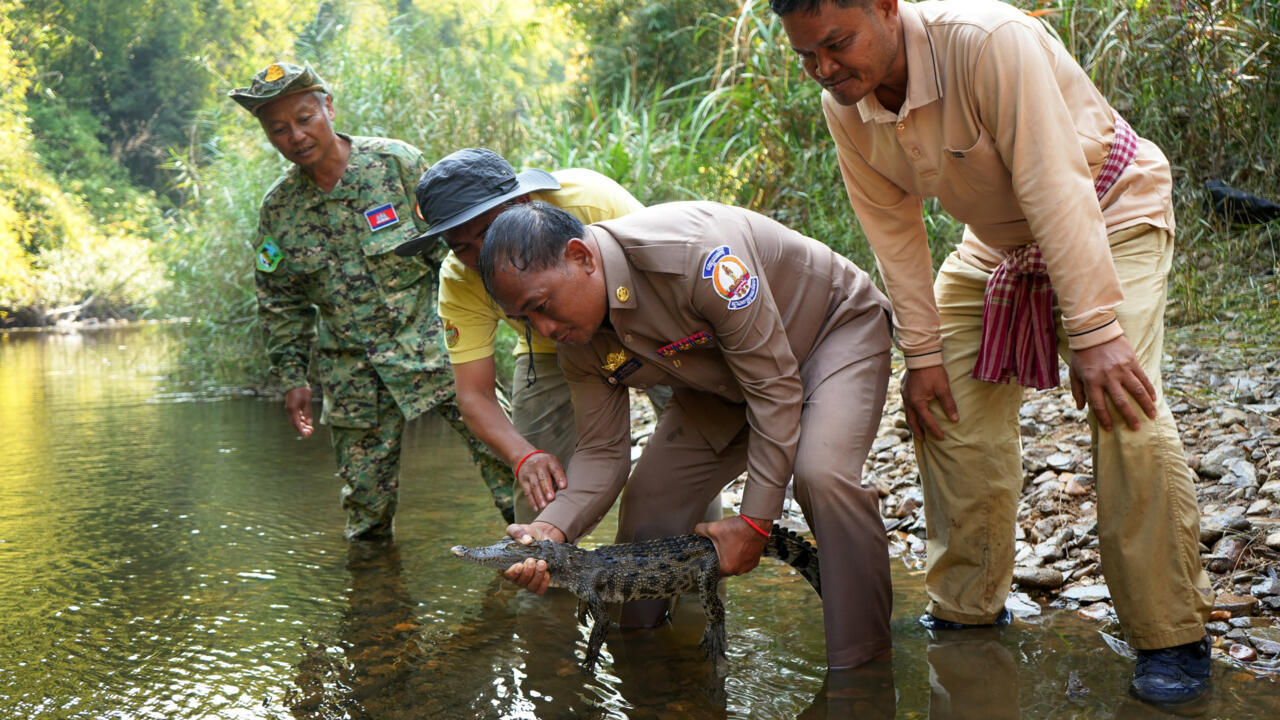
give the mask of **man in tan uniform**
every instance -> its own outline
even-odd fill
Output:
[[[566,213],[542,202],[510,209],[497,218],[487,234],[479,265],[487,290],[511,313],[558,342],[560,364],[570,385],[580,438],[568,470],[568,483],[532,524],[509,526],[511,537],[575,541],[596,525],[622,489],[619,543],[697,531],[715,541],[723,575],[741,575],[757,565],[771,522],[780,516],[787,484],[794,473],[796,496],[818,540],[829,667],[852,667],[889,654],[891,597],[887,550],[876,490],[861,486],[861,470],[881,417],[889,369],[888,302],[862,270],[820,243],[753,212],[708,202],[664,204],[586,227]],[[657,383],[670,385],[675,393],[630,477],[628,387],[647,387]],[[739,516],[697,524],[706,502],[744,470],[748,473]],[[507,577],[540,593],[547,586],[545,568],[531,563],[508,570]],[[623,608],[623,623],[642,624],[644,606]]]
[[[822,102],[851,203],[875,252],[894,310],[897,336],[908,366],[902,392],[924,486],[928,527],[927,628],[952,629],[1009,622],[1003,604],[1011,583],[1016,505],[1023,482],[1017,416],[1022,386],[1051,387],[1058,382],[1055,349],[1070,362],[1073,396],[1091,409],[1101,551],[1118,618],[1139,656],[1131,691],[1146,701],[1170,703],[1194,699],[1207,689],[1210,659],[1204,627],[1213,599],[1198,557],[1198,515],[1193,483],[1173,420],[1159,388],[1163,317],[1174,226],[1169,165],[1157,146],[1137,136],[1103,98],[1065,48],[1035,20],[996,1],[899,3],[894,0],[771,0],[805,69],[824,88]],[[952,216],[966,223],[963,241],[942,266],[930,292],[932,269],[920,204],[934,196]]]

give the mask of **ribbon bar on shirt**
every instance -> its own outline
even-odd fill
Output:
[[[972,377],[981,381],[1003,383],[1016,376],[1020,385],[1037,389],[1049,389],[1058,385],[1058,359],[1056,351],[1056,335],[1052,317],[1053,291],[1041,251],[1034,242],[1012,251],[992,273],[986,285],[980,346]],[[1094,184],[1099,200],[1112,188],[1137,152],[1138,136],[1121,116],[1116,112],[1113,143]]]

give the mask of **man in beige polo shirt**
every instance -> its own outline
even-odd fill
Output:
[[[554,341],[539,335],[520,322],[507,317],[484,289],[476,267],[485,232],[496,216],[514,204],[538,200],[558,206],[585,222],[613,219],[643,207],[626,189],[602,174],[581,167],[550,172],[530,168],[517,174],[506,159],[488,148],[463,148],[437,161],[420,178],[415,191],[420,216],[430,225],[425,232],[395,248],[397,254],[411,256],[436,249],[440,238],[450,249],[441,266],[438,308],[457,390],[458,405],[465,425],[512,468],[517,478],[512,493],[516,523],[531,521],[565,483],[562,465],[569,460],[577,439],[568,388],[557,364]],[[517,335],[510,418],[501,404],[496,380],[495,339],[501,322],[506,322]]]
[[[863,271],[822,244],[751,211],[707,202],[656,205],[618,219],[587,226],[545,202],[519,206],[500,214],[487,233],[479,264],[486,289],[507,311],[557,341],[559,362],[569,383],[580,437],[568,470],[568,483],[532,524],[509,526],[511,537],[575,541],[597,524],[621,491],[618,542],[637,541],[696,531],[715,541],[722,575],[738,575],[756,567],[772,522],[781,515],[786,487],[794,473],[796,496],[818,542],[828,662],[832,669],[851,667],[889,656],[891,598],[887,546],[875,489],[861,485],[861,470],[881,417],[889,369],[888,302]],[[675,392],[634,470],[630,472],[628,387],[645,387],[668,384]],[[705,504],[745,469],[747,477],[739,516],[698,524]],[[540,593],[546,588],[547,574],[532,563],[508,571],[509,578]],[[624,624],[653,624],[662,614],[653,604],[632,603],[622,609]]]
[[[1178,703],[1198,697],[1208,686],[1209,648],[1204,629],[1213,596],[1198,556],[1198,515],[1192,476],[1159,384],[1164,312],[1174,226],[1169,165],[1158,147],[1136,135],[1100,94],[1064,47],[1033,18],[994,0],[908,3],[886,0],[770,0],[806,70],[824,88],[822,103],[851,203],[878,259],[907,367],[902,392],[924,486],[928,527],[927,614],[920,619],[929,628],[950,629],[1008,623],[1004,603],[1012,577],[1015,513],[1023,480],[1017,418],[1022,386],[1051,387],[1058,382],[1055,348],[1069,363],[1075,402],[1090,407],[1102,561],[1119,619],[1139,658],[1130,691],[1151,703]],[[946,211],[966,224],[963,240],[934,277],[920,206],[924,197],[937,197]]]

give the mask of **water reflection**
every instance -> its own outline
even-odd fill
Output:
[[[1106,647],[1092,622],[1054,611],[987,635],[931,636],[914,622],[924,603],[919,577],[896,567],[893,663],[831,674],[824,667],[822,607],[810,588],[790,570],[772,561],[727,585],[728,662],[720,675],[698,648],[704,618],[696,600],[678,605],[671,623],[655,631],[611,632],[597,676],[581,673],[587,630],[576,622],[576,600],[565,592],[540,599],[499,580],[495,573],[452,558],[450,545],[491,543],[503,532],[461,444],[444,424],[412,423],[406,437],[397,538],[392,543],[348,545],[341,540],[342,515],[327,437],[297,438],[275,402],[241,398],[211,400],[165,383],[176,347],[173,328],[148,327],[67,335],[0,335],[0,569],[0,718],[308,719],[527,718],[543,719],[897,718],[1243,718],[1280,716],[1277,686],[1218,663],[1207,703],[1177,715],[1150,709],[1125,696],[1131,663]],[[607,542],[615,527],[608,519],[588,542]]]

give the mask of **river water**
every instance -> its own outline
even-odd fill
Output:
[[[402,472],[402,495],[395,542],[346,544],[327,432],[303,440],[288,426],[279,403],[247,397],[202,398],[169,385],[181,329],[153,325],[66,333],[0,333],[0,707],[0,718],[260,718],[446,719],[459,718],[1041,718],[1280,718],[1278,685],[1217,662],[1210,698],[1175,715],[1144,707],[1124,694],[1132,663],[1108,647],[1096,624],[1061,610],[1021,619],[1003,631],[971,631],[931,637],[913,621],[924,605],[920,576],[895,560],[895,657],[891,664],[829,675],[824,668],[821,605],[805,582],[773,561],[726,583],[729,658],[722,676],[701,655],[702,614],[696,602],[683,603],[665,629],[610,635],[599,674],[592,678],[579,671],[588,632],[574,621],[574,602],[561,594],[538,598],[450,556],[452,544],[487,544],[499,538],[503,527],[460,442],[438,422],[411,423]],[[608,520],[584,545],[608,543],[613,528]]]

